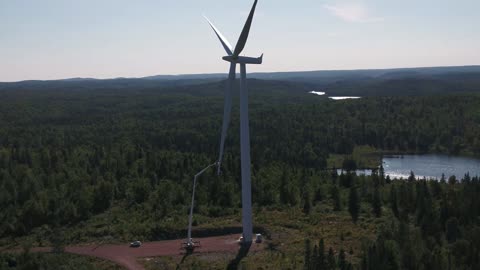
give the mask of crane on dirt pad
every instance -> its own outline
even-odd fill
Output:
[[[192,227],[193,213],[194,203],[195,197],[195,193],[197,178],[210,168],[216,166],[218,166],[218,162],[209,165],[203,169],[194,176],[193,184],[192,197],[190,210],[189,217],[188,233],[186,241],[182,243],[182,248],[186,250],[189,253],[193,253],[194,249],[201,246],[199,241],[194,241],[191,236]]]

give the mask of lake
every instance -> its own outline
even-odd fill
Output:
[[[410,175],[410,171],[413,171],[417,178],[418,177],[435,178],[440,179],[443,172],[448,180],[449,176],[454,175],[459,179],[463,178],[466,173],[468,173],[472,176],[480,176],[480,159],[442,155],[431,154],[429,155],[414,155],[392,156],[387,156],[383,157],[383,164],[386,174],[390,175],[391,178],[395,177],[399,178],[401,177],[406,178]]]
[[[354,96],[329,96],[328,98],[335,100],[339,100],[354,99],[358,99],[362,97]],[[326,95],[326,92],[318,91],[310,91],[309,93],[311,94],[323,96]]]
[[[359,99],[362,97],[352,96],[333,96],[328,98],[335,100],[340,100],[355,99]]]
[[[317,95],[325,95],[326,93],[325,92],[315,91],[310,91],[309,93]]]
[[[414,172],[416,178],[421,178],[425,177],[428,179],[433,178],[440,179],[443,172],[447,180],[450,175],[455,175],[457,179],[463,178],[466,173],[469,173],[471,177],[476,176],[480,176],[480,159],[434,154],[429,154],[427,155],[402,155],[384,156],[382,160],[385,173],[385,175],[390,175],[390,178],[408,178],[410,171]],[[370,170],[361,170],[357,171],[358,175],[363,174],[368,175],[372,174]]]

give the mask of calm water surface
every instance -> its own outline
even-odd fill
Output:
[[[352,96],[332,96],[334,97],[329,97],[330,99],[337,100],[355,99],[359,99],[362,97]]]
[[[309,93],[317,95],[325,95],[326,93],[325,92],[317,91],[313,91],[309,92]]]
[[[459,157],[444,155],[405,155],[401,156],[385,156],[383,159],[383,164],[386,174],[390,175],[391,178],[395,177],[399,178],[402,177],[407,178],[412,170],[417,177],[435,178],[440,179],[443,173],[447,178],[452,175],[455,175],[458,179],[463,178],[466,173],[468,173],[472,176],[480,176],[480,159],[477,159],[465,157]]]
[[[383,156],[383,163],[385,174],[390,176],[392,178],[408,178],[410,174],[410,170],[414,172],[415,176],[421,178],[425,177],[428,179],[433,178],[440,179],[443,173],[447,179],[452,175],[455,175],[457,179],[463,178],[466,173],[469,173],[471,177],[476,176],[480,176],[480,159],[442,155],[407,155]],[[368,170],[358,170],[356,175],[370,175],[372,171]]]
[[[328,98],[335,100],[339,100],[354,99],[358,99],[362,97],[354,96],[329,96]],[[326,92],[320,91],[310,91],[309,93],[311,94],[323,96],[324,95],[326,95]]]

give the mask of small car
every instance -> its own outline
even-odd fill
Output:
[[[130,247],[140,247],[142,243],[141,242],[137,240],[138,241],[134,241],[130,243]]]

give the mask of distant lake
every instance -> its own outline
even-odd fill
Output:
[[[359,99],[362,97],[354,96],[336,96],[332,97],[329,97],[330,99],[337,100],[354,99]]]
[[[404,155],[384,156],[382,160],[385,174],[390,176],[390,178],[408,178],[410,174],[410,170],[414,172],[416,178],[421,178],[425,177],[429,179],[433,178],[440,179],[443,172],[447,180],[451,175],[455,175],[457,179],[462,179],[467,172],[471,177],[480,176],[480,159],[442,155],[430,154],[428,155]],[[371,175],[371,170],[358,170],[357,175],[363,174],[367,175]]]
[[[355,99],[359,99],[362,97],[354,96],[331,96],[327,97],[334,100],[338,100]],[[312,94],[322,96],[326,95],[326,92],[320,91],[311,91],[308,93]]]
[[[317,95],[323,95],[327,94],[324,92],[316,91],[313,91],[309,92],[309,93]]]

